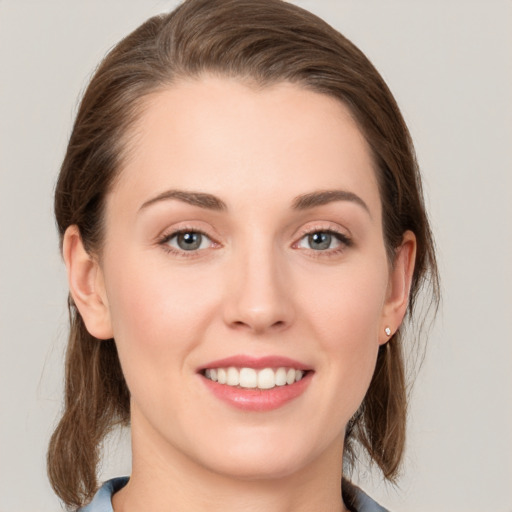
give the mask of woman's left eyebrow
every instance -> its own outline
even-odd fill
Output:
[[[184,202],[194,206],[219,211],[223,211],[227,209],[226,204],[220,199],[214,195],[206,193],[172,189],[164,192],[150,199],[143,203],[139,210],[140,211],[148,207],[149,206],[162,201],[171,200],[176,200]]]
[[[292,208],[298,210],[303,210],[325,205],[332,202],[339,201],[347,201],[352,202],[362,207],[368,214],[371,218],[371,214],[368,206],[360,196],[352,192],[343,190],[323,190],[297,196],[292,203]]]

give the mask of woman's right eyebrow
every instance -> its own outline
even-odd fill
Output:
[[[206,193],[182,190],[170,189],[159,194],[143,203],[139,210],[139,212],[156,203],[169,200],[178,200],[194,206],[217,211],[223,211],[227,210],[227,205],[219,198],[214,195]]]

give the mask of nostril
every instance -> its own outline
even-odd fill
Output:
[[[274,322],[254,321],[250,322],[246,322],[239,320],[231,322],[232,328],[237,329],[245,329],[253,331],[264,331],[268,329],[273,330],[278,330],[282,329],[287,325],[287,321],[279,320]]]
[[[294,315],[294,309],[290,301],[275,297],[269,297],[259,294],[251,294],[245,289],[246,294],[244,297],[232,296],[226,301],[223,316],[225,323],[233,329],[240,331],[250,331],[255,333],[259,333],[270,330],[274,332],[280,331],[285,329],[293,323]]]

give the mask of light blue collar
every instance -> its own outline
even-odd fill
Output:
[[[112,501],[113,494],[121,489],[127,484],[129,477],[119,477],[106,481],[97,492],[91,502],[78,512],[113,512]],[[344,480],[343,485],[343,493],[350,503],[346,503],[356,512],[389,512],[379,505],[359,488]]]

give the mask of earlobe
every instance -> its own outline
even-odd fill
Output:
[[[403,236],[402,243],[397,249],[395,255],[395,259],[391,270],[387,297],[383,312],[380,344],[386,343],[389,339],[388,328],[391,334],[396,332],[400,326],[407,310],[409,300],[409,296],[414,270],[417,244],[415,234],[410,231],[406,231]]]
[[[71,225],[65,232],[63,240],[63,256],[66,266],[69,286],[71,295],[89,333],[93,336],[100,339],[109,339],[113,337],[109,306],[104,283],[102,270],[96,258],[85,250],[79,230],[76,225]]]

